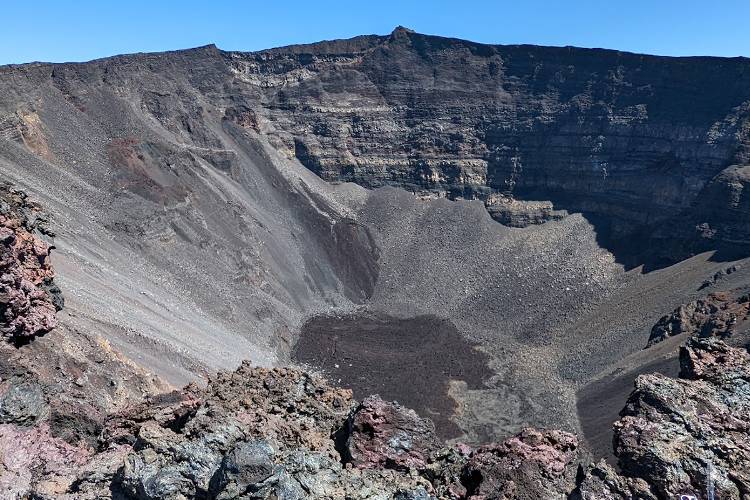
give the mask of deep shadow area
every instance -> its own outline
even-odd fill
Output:
[[[622,264],[627,271],[642,266],[642,273],[647,273],[668,267],[701,253],[712,251],[711,262],[729,262],[745,258],[750,254],[750,250],[747,246],[714,239],[701,238],[695,228],[696,224],[676,218],[671,219],[657,226],[640,226],[627,231],[619,232],[612,228],[612,221],[603,216],[589,213],[581,213],[595,228],[599,245],[612,253],[618,263]]]
[[[303,325],[299,339],[292,353],[293,361],[313,366],[321,370],[334,382],[353,390],[355,398],[360,399],[371,394],[378,394],[385,399],[394,400],[417,411],[421,415],[432,419],[440,436],[445,439],[460,437],[461,431],[451,419],[457,403],[448,395],[449,381],[460,380],[466,383],[469,389],[482,389],[484,380],[493,375],[487,366],[487,357],[466,341],[451,321],[428,315],[404,319],[369,312],[355,315],[337,316],[315,316]]]
[[[591,383],[580,390],[577,396],[577,408],[583,436],[588,444],[591,452],[597,457],[603,457],[612,465],[618,465],[613,452],[613,424],[620,418],[619,414],[634,389],[635,379],[642,374],[659,373],[672,377],[677,377],[679,370],[679,361],[676,355],[667,359],[658,359],[629,371]]]
[[[711,262],[727,262],[744,258],[750,255],[750,246],[744,236],[746,230],[742,205],[734,206],[731,201],[733,195],[727,191],[726,185],[730,184],[741,190],[746,182],[745,177],[731,177],[732,182],[713,179],[692,199],[685,195],[690,201],[683,206],[655,206],[648,194],[648,182],[641,187],[640,200],[623,198],[615,192],[577,192],[557,187],[531,186],[519,185],[510,193],[516,200],[529,202],[547,200],[552,203],[554,209],[581,214],[594,226],[599,246],[612,253],[617,262],[629,270],[642,266],[641,273],[647,273],[665,268],[704,252],[714,252]],[[666,166],[658,162],[657,165],[643,171],[644,179],[656,174]],[[502,190],[502,185],[496,184],[491,188]],[[730,166],[724,172],[730,171],[734,172]],[[675,190],[682,193],[681,188]]]

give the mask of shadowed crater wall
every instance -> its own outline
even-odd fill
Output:
[[[231,65],[243,78],[266,86],[266,119],[286,148],[311,170],[328,181],[351,181],[370,188],[392,185],[426,196],[482,200],[495,220],[514,226],[537,224],[564,216],[564,211],[582,213],[596,226],[601,242],[627,267],[661,268],[705,250],[721,250],[731,258],[748,254],[747,203],[742,196],[750,160],[750,61],[744,58],[660,57],[606,50],[567,47],[493,46],[415,33],[399,27],[390,36],[297,46],[250,54],[232,54]]]

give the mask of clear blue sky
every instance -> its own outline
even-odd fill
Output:
[[[384,0],[375,1],[291,0],[119,1],[93,1],[5,0],[0,7],[0,64],[36,61],[79,61],[123,53],[179,49],[214,43],[224,50],[250,50],[365,34],[386,34],[399,24],[420,32],[464,38],[485,43],[563,45],[609,48],[666,55],[697,55],[750,56],[750,0],[544,0],[489,1],[475,0],[434,1]]]

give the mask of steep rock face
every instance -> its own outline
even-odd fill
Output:
[[[278,137],[279,143],[325,180],[353,181],[368,187],[395,185],[417,192],[456,198],[480,198],[492,206],[492,197],[499,193],[522,199],[552,202],[555,207],[588,214],[620,250],[627,234],[648,232],[665,241],[679,233],[681,243],[658,257],[674,259],[701,248],[745,242],[742,189],[744,169],[750,154],[749,61],[742,59],[656,57],[610,51],[526,46],[492,46],[422,35],[399,28],[386,38],[369,37],[247,54],[230,54],[230,64],[239,77],[264,89],[263,127]],[[529,217],[511,224],[541,223],[546,217]],[[490,211],[502,222],[509,222],[502,212]],[[712,227],[710,241],[706,242],[706,226]],[[713,216],[705,211],[705,205],[714,207]]]
[[[747,236],[750,229],[750,198],[745,190],[750,180],[750,164],[730,165],[709,181],[699,197],[693,217],[693,222],[704,240],[711,241],[724,241],[734,247],[743,248],[748,244]],[[746,120],[745,126],[745,136],[748,136],[747,130],[750,126]]]

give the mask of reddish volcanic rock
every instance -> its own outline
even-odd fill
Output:
[[[720,379],[725,376],[741,376],[750,380],[750,357],[745,350],[730,347],[722,342],[707,342],[690,339],[687,344],[680,349],[680,377],[687,379],[705,379],[720,383]]]
[[[89,450],[71,445],[61,439],[51,436],[48,424],[25,428],[10,424],[0,424],[0,492],[14,498],[22,498],[39,476],[44,477],[43,484],[36,484],[36,491],[46,491],[47,493],[58,494],[65,491],[73,481],[73,473],[90,458],[91,454]]]
[[[704,338],[709,337],[729,338],[750,316],[750,297],[744,295],[737,297],[727,293],[712,293],[704,298],[678,306],[671,314],[663,316],[652,328],[647,348],[672,336],[683,334]],[[718,277],[725,274],[717,273]]]
[[[467,498],[557,498],[572,490],[575,477],[575,469],[574,462],[577,458],[578,440],[571,434],[557,430],[542,431],[528,428],[500,444],[483,447],[474,452],[462,471],[462,481],[467,489]]]
[[[0,335],[15,341],[26,339],[48,332],[57,325],[55,314],[56,310],[55,299],[50,292],[54,272],[49,259],[50,248],[37,234],[37,219],[33,219],[28,215],[37,213],[39,209],[30,204],[23,193],[10,189],[6,186],[0,186]]]
[[[424,468],[430,453],[439,446],[436,436],[433,423],[429,420],[421,418],[412,410],[395,403],[384,402],[379,396],[370,396],[363,401],[349,419],[349,437],[347,441],[347,451],[350,461],[355,467],[364,468],[382,467],[396,469]]]
[[[642,375],[637,378],[635,390],[630,397],[619,421],[615,423],[615,452],[625,476],[643,478],[658,495],[667,498],[685,494],[701,497],[711,481],[717,498],[745,499],[750,494],[750,356],[745,349],[733,348],[715,338],[703,339],[692,338],[680,351],[681,373],[682,379],[674,379],[658,374]]]

